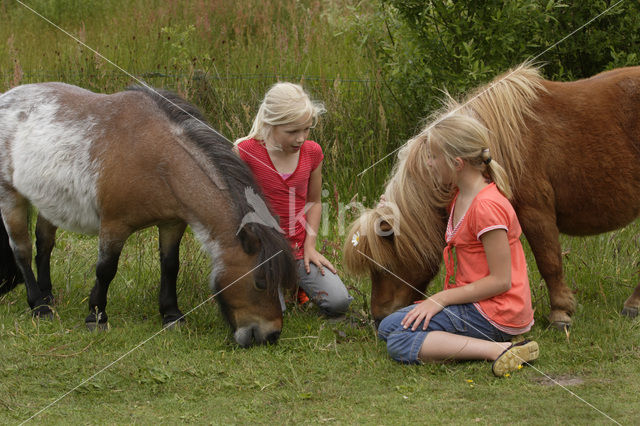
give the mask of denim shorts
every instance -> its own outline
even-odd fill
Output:
[[[499,330],[480,314],[473,304],[448,305],[430,320],[426,330],[422,330],[422,321],[414,332],[410,328],[404,329],[401,322],[407,313],[417,305],[408,306],[397,311],[383,319],[378,328],[378,337],[386,342],[389,355],[396,361],[409,364],[419,363],[418,355],[421,347],[429,331],[442,331],[487,340],[499,342],[509,341],[513,336]]]

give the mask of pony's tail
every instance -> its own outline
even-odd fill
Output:
[[[9,238],[0,215],[0,295],[4,294],[10,291],[23,281],[23,277],[18,268],[11,248],[9,242]]]

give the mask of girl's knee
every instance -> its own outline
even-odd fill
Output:
[[[318,306],[326,315],[331,316],[337,316],[342,315],[346,313],[350,304],[353,299],[345,290],[344,294],[328,294],[324,297],[319,297]]]
[[[405,315],[405,312],[396,311],[395,313],[391,314],[383,319],[380,323],[378,327],[378,335],[381,339],[386,340],[387,336],[394,332],[399,331],[403,329],[401,322]]]
[[[416,339],[420,339],[420,333],[404,331],[402,332],[395,332],[388,335],[386,340],[387,344],[387,351],[390,357],[395,361],[407,364],[416,363],[418,362],[417,354],[414,354],[412,350],[416,343]]]
[[[342,315],[347,312],[349,306],[353,299],[349,294],[344,284],[338,276],[326,270],[324,277],[319,274],[313,279],[303,281],[301,284],[306,292],[311,295],[313,300],[324,313],[329,316],[337,316]]]

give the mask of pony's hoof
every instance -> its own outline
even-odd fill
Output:
[[[86,322],[85,324],[87,328],[90,332],[99,331],[106,331],[110,329],[110,327],[108,323],[107,323]]]
[[[630,318],[634,318],[638,316],[638,307],[627,307],[625,306],[621,312],[622,315]]]
[[[549,316],[549,321],[551,326],[561,331],[565,331],[571,327],[572,321],[570,316],[566,312],[562,311],[552,311]]]
[[[550,323],[551,326],[559,331],[566,332],[571,326],[571,322],[567,322],[555,321]]]
[[[94,331],[96,330],[101,331],[105,331],[109,329],[108,320],[107,316],[105,312],[101,312],[97,313],[91,312],[85,320],[85,325],[89,331]]]
[[[184,323],[185,323],[185,319],[181,314],[180,316],[176,316],[166,317],[163,320],[163,329],[179,330]]]
[[[48,305],[44,304],[45,305],[40,305],[36,307],[32,310],[32,315],[35,317],[46,320],[52,320],[54,316],[52,311],[50,307]]]

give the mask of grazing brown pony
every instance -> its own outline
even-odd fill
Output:
[[[28,302],[35,315],[50,315],[52,298],[49,264],[57,227],[99,236],[99,254],[96,269],[96,280],[89,299],[89,315],[85,321],[90,328],[105,326],[108,287],[116,272],[119,256],[126,239],[135,231],[153,225],[158,227],[161,266],[160,313],[166,326],[184,318],[177,305],[176,282],[179,265],[179,244],[188,223],[212,259],[211,290],[219,293],[218,300],[225,318],[233,329],[235,341],[242,346],[277,341],[282,327],[282,313],[277,291],[278,286],[291,287],[297,282],[295,263],[285,238],[273,228],[252,222],[240,228],[241,219],[256,208],[247,201],[247,193],[263,197],[248,168],[231,150],[232,144],[206,124],[203,116],[196,108],[174,94],[141,87],[110,95],[96,94],[80,88],[60,83],[46,83],[20,86],[0,95],[0,209],[16,262],[25,281]],[[31,268],[32,251],[27,218],[30,204],[38,209],[36,228],[36,252],[37,281]],[[20,275],[8,272],[7,276],[20,280]]]
[[[559,232],[571,235],[590,235],[613,230],[629,224],[640,214],[640,67],[624,68],[602,73],[591,78],[573,82],[553,82],[542,79],[537,69],[523,64],[476,91],[462,105],[451,101],[441,113],[471,114],[482,121],[492,133],[491,155],[507,170],[514,192],[512,201],[540,272],[548,287],[551,306],[550,322],[560,328],[570,325],[575,306],[574,298],[563,277]],[[401,149],[391,178],[385,190],[386,204],[365,212],[352,226],[344,247],[346,266],[355,273],[369,273],[372,281],[371,309],[375,320],[379,321],[387,315],[417,299],[425,298],[421,294],[437,272],[442,258],[446,212],[435,207],[435,196],[427,169],[423,139],[418,135]],[[623,315],[636,316],[640,305],[640,285],[624,303]]]

